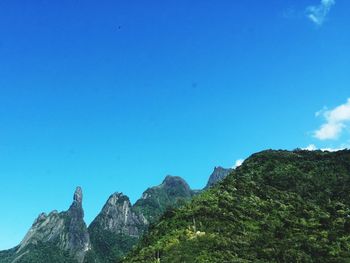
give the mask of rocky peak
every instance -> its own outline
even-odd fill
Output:
[[[102,209],[100,213],[91,224],[89,228],[90,232],[92,233],[99,229],[112,232],[117,234],[121,234],[138,237],[142,232],[143,227],[148,224],[147,220],[140,214],[134,212],[130,201],[128,197],[122,193],[116,192],[109,197],[106,203]]]
[[[192,191],[190,187],[184,179],[178,176],[173,176],[167,175],[164,180],[160,186],[162,188],[166,191],[167,195],[171,195],[169,197],[174,195],[178,197],[191,197],[192,195]]]
[[[180,202],[188,200],[193,196],[194,192],[190,188],[186,181],[180,177],[167,175],[163,181],[160,185],[149,188],[143,193],[141,198],[134,204],[133,208],[140,213],[144,215],[149,222],[153,222],[157,220],[164,212],[168,207],[176,206]]]
[[[113,194],[108,198],[108,199],[106,203],[105,207],[108,206],[114,206],[121,203],[130,203],[129,197],[123,194],[124,193],[117,192]]]
[[[43,243],[47,243],[56,246],[60,249],[70,252],[79,262],[83,262],[85,254],[90,248],[90,240],[86,225],[83,219],[84,215],[82,204],[82,189],[78,186],[73,197],[73,202],[68,210],[60,213],[55,210],[49,213],[50,214],[41,213],[35,221],[30,229],[20,244],[16,252],[19,258],[20,256],[29,253],[28,245],[37,245]]]
[[[46,220],[47,216],[47,214],[45,213],[41,213],[34,222],[33,225],[37,225]]]
[[[81,187],[77,187],[74,193],[73,197],[73,201],[68,211],[68,212],[71,216],[76,218],[83,219],[84,215],[83,207],[82,206],[82,202],[83,196],[82,189]]]
[[[73,198],[73,202],[75,202],[79,204],[82,204],[83,195],[82,190],[82,188],[78,186],[75,191],[74,194]]]
[[[227,169],[220,166],[216,167],[215,166],[214,170],[210,176],[208,181],[207,184],[204,189],[207,189],[213,186],[221,181],[229,174],[234,170],[232,169]]]
[[[163,179],[162,185],[169,187],[172,187],[180,185],[186,188],[190,189],[190,188],[186,181],[180,177],[179,176],[175,176],[167,175],[164,180]]]

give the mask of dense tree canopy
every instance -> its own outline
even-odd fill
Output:
[[[317,151],[313,152],[297,150],[293,152],[283,151],[267,151],[255,154],[216,187],[205,192],[198,196],[189,204],[177,209],[167,211],[158,223],[154,224],[138,246],[124,262],[350,262],[350,151],[342,151],[334,153]]]

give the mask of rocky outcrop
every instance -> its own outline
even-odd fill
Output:
[[[213,172],[210,176],[208,181],[207,184],[204,189],[207,189],[213,186],[223,180],[227,175],[231,173],[234,169],[228,169],[218,166],[219,167],[215,167]]]
[[[154,222],[163,214],[167,207],[173,206],[178,202],[182,200],[189,200],[192,196],[193,192],[188,185],[182,178],[175,176],[167,176],[161,184],[157,186],[148,189],[143,193],[141,198],[133,205],[131,205],[129,198],[121,193],[116,193],[110,196],[98,216],[93,221],[89,227],[89,231],[92,244],[93,263],[97,257],[98,262],[109,262],[106,258],[114,258],[117,263],[126,253],[130,251],[137,242],[139,238],[145,231],[150,223]]]
[[[94,219],[89,228],[89,230],[94,231],[94,228],[100,228],[101,230],[108,231],[118,234],[122,234],[135,237],[139,237],[142,233],[143,230],[148,223],[145,217],[141,214],[135,213],[128,197],[118,192],[111,195],[102,209],[98,216]]]
[[[82,206],[82,189],[78,186],[73,196],[73,202],[68,211],[60,212],[54,211],[48,214],[42,213],[37,218],[28,232],[18,247],[15,253],[16,257],[13,262],[15,262],[16,258],[20,258],[24,255],[30,253],[30,249],[28,248],[41,244],[49,243],[64,251],[68,251],[78,262],[83,262],[85,254],[90,248],[90,240],[86,225],[83,218],[84,216],[84,212]]]
[[[67,213],[66,221],[68,229],[66,229],[68,234],[68,241],[66,244],[65,249],[69,250],[72,254],[76,256],[79,262],[83,261],[85,253],[89,250],[91,246],[90,244],[90,240],[88,232],[87,227],[84,221],[84,212],[82,206],[82,199],[83,197],[81,188],[78,186],[74,194],[73,201]]]
[[[68,210],[63,212],[53,211],[49,214],[41,213],[36,220],[20,244],[11,250],[0,252],[0,263],[27,262],[28,257],[36,262],[43,263],[50,253],[61,260],[56,262],[97,262],[101,263],[108,262],[107,258],[112,259],[116,262],[129,252],[151,223],[157,221],[162,214],[170,207],[178,206],[189,200],[196,194],[200,194],[201,190],[196,191],[191,189],[187,183],[181,177],[168,175],[161,184],[147,189],[133,206],[128,197],[118,192],[110,196],[100,212],[87,229],[84,219],[84,212],[82,204],[83,198],[82,188],[77,187],[73,197],[73,201]],[[216,167],[210,177],[206,189],[220,181],[233,170]]]

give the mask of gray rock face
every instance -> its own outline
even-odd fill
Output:
[[[94,228],[98,228],[104,230],[112,232],[116,234],[123,234],[129,236],[135,237],[139,237],[142,233],[142,231],[148,223],[148,222],[142,214],[135,213],[130,202],[129,198],[121,193],[115,193],[110,196],[99,215],[96,217],[89,227],[93,232]]]
[[[70,252],[79,262],[83,262],[85,254],[90,248],[90,240],[86,225],[83,218],[84,214],[82,206],[82,191],[80,187],[78,187],[74,194],[73,202],[68,211],[58,213],[56,210],[47,215],[45,213],[41,213],[35,221],[30,229],[20,244],[16,252],[17,257],[30,252],[26,249],[30,245],[36,245],[39,243],[44,243],[49,242],[55,245],[61,249]]]
[[[15,253],[20,253],[30,244],[36,245],[40,242],[48,242],[60,239],[66,240],[65,233],[65,222],[63,214],[58,213],[57,211],[54,211],[49,214],[41,213],[38,217],[34,222],[32,226],[20,244],[18,249]]]
[[[83,196],[81,187],[77,187],[73,197],[73,202],[68,211],[67,212],[67,222],[68,230],[67,228],[68,234],[68,242],[65,247],[65,249],[69,250],[72,254],[76,256],[78,260],[82,262],[85,254],[91,247],[90,242],[89,234],[86,225],[84,221],[84,212],[82,206],[82,200]]]
[[[147,227],[150,221],[157,216],[160,216],[167,207],[174,204],[179,198],[188,199],[192,197],[192,191],[189,186],[181,177],[173,176],[167,176],[160,185],[147,189],[139,200],[133,206],[130,202],[129,198],[121,193],[115,193],[109,197],[109,198],[99,214],[94,220],[89,227],[90,233],[95,233],[95,230],[104,230],[118,234],[122,234],[133,237],[139,237]]]
[[[7,253],[11,255],[11,261],[3,261],[13,263],[32,252],[31,247],[44,243],[47,243],[67,252],[76,259],[80,263],[84,262],[84,258],[89,261],[91,255],[98,258],[88,262],[108,262],[104,259],[114,255],[117,250],[120,256],[124,255],[131,250],[133,246],[148,227],[149,223],[155,222],[166,210],[169,207],[177,206],[191,199],[193,195],[200,193],[201,190],[195,191],[191,189],[184,179],[177,176],[167,176],[160,185],[148,188],[134,205],[131,204],[129,198],[121,193],[115,193],[110,196],[101,211],[87,229],[84,219],[84,211],[82,206],[83,196],[82,189],[78,186],[73,197],[73,202],[67,211],[61,212],[53,211],[48,214],[43,213],[39,215],[26,235],[20,244]],[[208,181],[207,185],[204,189],[208,188],[219,182],[229,174],[233,169],[226,169],[216,166]],[[3,256],[0,252],[0,263]],[[111,254],[106,256],[106,251]]]
[[[213,186],[223,180],[227,175],[231,173],[234,169],[226,169],[222,167],[218,166],[220,167],[215,167],[213,172],[210,176],[208,181],[207,184],[204,189],[207,189]]]
[[[161,184],[157,186],[149,188],[145,191],[140,199],[133,205],[131,205],[129,198],[121,193],[116,193],[111,195],[99,214],[89,227],[89,231],[92,244],[92,251],[98,258],[98,262],[110,262],[106,259],[115,254],[119,254],[119,261],[122,256],[129,252],[136,243],[139,238],[147,228],[150,223],[155,222],[156,219],[163,214],[167,207],[174,205],[181,200],[189,200],[192,196],[192,191],[186,182],[182,178],[174,176],[167,176]],[[115,262],[119,262],[117,258]]]

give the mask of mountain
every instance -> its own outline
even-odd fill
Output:
[[[0,257],[0,262],[19,262],[50,262],[49,259],[53,262],[83,262],[85,254],[90,248],[90,241],[87,228],[83,218],[84,214],[82,206],[82,191],[79,186],[75,192],[73,198],[73,202],[67,211],[61,212],[54,211],[48,214],[43,213],[39,215],[22,241],[16,248],[5,252],[1,252]]]
[[[149,188],[143,193],[141,198],[135,203],[134,208],[139,213],[144,215],[146,219],[150,222],[154,222],[165,212],[168,207],[172,207],[177,204],[181,203],[184,201],[191,199],[195,192],[191,190],[188,184],[181,177],[168,175],[164,180],[161,185]]]
[[[109,197],[101,212],[98,215],[93,221],[88,228],[91,239],[92,249],[87,256],[86,262],[115,262],[124,256],[137,242],[140,236],[148,225],[148,222],[142,214],[135,212],[130,202],[129,198],[121,193],[115,193]]]
[[[116,193],[110,196],[99,215],[93,221],[89,227],[89,231],[92,245],[92,249],[89,253],[86,260],[88,262],[116,262],[122,258],[137,243],[139,238],[148,227],[149,224],[156,221],[164,212],[169,207],[175,206],[179,203],[188,201],[192,197],[193,192],[188,185],[182,178],[174,176],[167,176],[161,184],[157,186],[148,189],[143,193],[141,198],[133,205],[131,205],[129,198],[121,193]]]
[[[63,212],[54,211],[48,214],[43,213],[39,215],[22,241],[18,246],[12,249],[0,252],[0,263],[42,263],[46,262],[57,263],[100,263],[119,262],[138,242],[141,236],[147,231],[149,226],[157,222],[164,213],[172,208],[181,206],[190,201],[193,197],[201,192],[190,188],[186,181],[177,176],[166,176],[161,184],[147,189],[133,206],[127,196],[117,192],[110,196],[100,212],[87,229],[84,219],[84,212],[82,206],[82,189],[78,186],[73,197],[73,202],[68,210]],[[210,180],[210,186],[220,180],[228,169],[216,168]]]
[[[218,166],[220,167],[215,167],[214,170],[210,176],[208,181],[207,184],[204,189],[208,189],[213,186],[222,181],[227,175],[231,173],[234,169],[226,169],[222,167]]]
[[[123,262],[125,263],[136,262],[252,262],[350,262],[350,150],[336,152],[308,151],[275,151],[269,150],[253,155],[215,187],[203,192],[186,205],[166,212],[157,223],[152,225],[147,233],[135,249]]]

